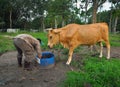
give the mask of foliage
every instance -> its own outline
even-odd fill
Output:
[[[0,28],[5,29],[9,28],[10,26],[13,28],[18,28],[27,30],[34,29],[41,31],[45,28],[53,27],[54,28],[63,26],[70,23],[78,23],[82,24],[87,23],[91,23],[91,21],[87,19],[92,19],[92,14],[91,12],[96,8],[93,8],[93,3],[95,3],[95,0],[0,0],[0,12],[1,10],[0,17]],[[97,18],[97,22],[102,22],[104,21],[113,26],[115,30],[117,26],[117,30],[120,31],[120,24],[119,26],[120,19],[118,18],[120,13],[119,9],[120,7],[120,1],[116,0],[110,0],[108,1],[112,3],[110,10],[110,11],[103,12],[99,12]],[[98,7],[97,8],[103,4],[106,0],[101,0],[97,2]],[[111,18],[112,15],[112,21],[110,20]],[[79,3],[80,2],[82,3]],[[111,15],[108,15],[109,14]],[[116,21],[118,22],[115,22]]]
[[[67,73],[67,77],[65,81],[63,82],[61,87],[118,87],[120,86],[119,82],[120,84],[120,70],[119,65],[120,67],[120,62],[118,60],[120,59],[113,59],[109,60],[109,61],[105,59],[101,59],[89,57],[90,58],[85,58],[84,61],[84,66],[79,70],[81,71],[76,72],[72,71]]]
[[[108,16],[110,13],[110,11],[104,11],[102,12],[98,12],[97,16],[98,16],[97,20],[99,21],[97,22],[104,22],[109,23],[110,16]]]
[[[49,16],[54,20],[51,20],[52,24],[56,24],[53,22],[56,20],[58,24],[57,25],[64,23],[62,22],[67,22],[68,20],[69,18],[70,20],[71,12],[72,7],[73,9],[72,0],[51,0],[49,9],[48,10],[48,16]],[[62,23],[59,22],[60,20],[61,22]]]

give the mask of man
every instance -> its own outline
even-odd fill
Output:
[[[35,59],[34,52],[36,51],[37,54],[40,59],[42,55],[41,54],[41,50],[40,45],[41,39],[37,39],[31,36],[32,35],[24,34],[21,34],[17,35],[17,36],[13,38],[14,44],[14,45],[16,48],[18,52],[17,56],[18,64],[19,67],[22,67],[22,60],[23,52],[25,57],[24,62],[24,69],[29,70],[31,70],[33,67],[32,61]]]

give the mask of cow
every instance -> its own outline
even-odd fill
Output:
[[[65,47],[63,48],[68,48],[69,50],[69,57],[66,63],[68,66],[71,62],[74,49],[80,45],[84,45],[91,46],[97,43],[101,44],[100,45],[100,53],[99,57],[101,58],[103,56],[102,52],[103,48],[102,42],[104,41],[106,45],[107,49],[107,59],[110,59],[110,50],[109,35],[108,27],[107,23],[99,23],[89,24],[83,25],[72,23],[74,24],[69,24],[61,28],[56,29],[52,29],[48,30],[48,46],[49,48],[53,48],[53,46],[59,43],[63,46]]]

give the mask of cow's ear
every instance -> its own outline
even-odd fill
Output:
[[[53,32],[56,33],[56,34],[61,32],[61,29],[54,29]]]
[[[46,32],[51,33],[53,32],[53,29],[51,28],[47,28],[49,29],[45,29]]]
[[[49,28],[44,30],[47,32],[50,32],[54,29],[51,28]]]

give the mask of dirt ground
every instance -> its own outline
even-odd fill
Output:
[[[65,75],[67,71],[75,70],[74,67],[71,66],[71,67],[65,65],[66,59],[63,59],[55,62],[55,66],[51,68],[47,69],[40,69],[38,65],[37,67],[33,69],[35,70],[29,71],[23,70],[23,68],[19,68],[17,65],[17,57],[16,59],[17,52],[15,51],[11,51],[13,52],[7,52],[1,55],[0,58],[0,87],[55,87],[59,86],[60,82],[61,82],[65,79]],[[111,50],[111,57],[114,58],[120,58],[120,47],[112,47]],[[74,53],[73,58],[74,60],[80,57],[80,54],[78,54]],[[57,54],[55,55],[60,56],[61,56],[62,58],[63,54]],[[105,52],[106,48],[104,48],[105,50],[104,49],[104,54],[106,54]]]

